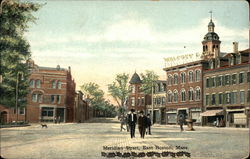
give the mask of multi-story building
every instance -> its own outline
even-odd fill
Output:
[[[196,120],[197,125],[201,123],[200,114],[202,110],[202,74],[204,67],[203,61],[197,61],[189,63],[180,65],[167,68],[163,68],[166,72],[167,76],[167,89],[166,112],[166,124],[177,124],[179,115],[185,118],[191,117]]]
[[[153,105],[152,104],[151,102],[146,105],[147,109],[147,113],[148,113],[152,114],[152,106],[153,106],[153,121],[154,123],[158,123],[162,124],[165,123],[165,117],[166,111],[165,107],[166,101],[166,81],[162,80],[158,80],[154,82],[153,93]],[[151,97],[152,95],[148,95],[148,97]]]
[[[145,95],[143,91],[140,89],[141,87],[142,82],[138,74],[135,72],[132,77],[130,81],[129,80],[131,91],[131,92],[128,97],[127,106],[128,106],[128,110],[133,109],[137,111],[139,111],[143,110],[145,113],[146,107],[146,105],[150,99],[151,98],[146,95]]]
[[[77,91],[76,93],[75,100],[74,117],[74,120],[75,122],[79,122],[80,123],[85,121],[89,119],[89,105],[87,101],[87,100],[84,99],[84,96],[82,92],[81,91]]]
[[[74,122],[74,111],[75,89],[75,83],[71,75],[71,71],[70,67],[67,69],[62,68],[58,65],[56,68],[48,67],[42,67],[35,65],[34,60],[29,60],[27,61],[30,71],[30,75],[29,79],[30,91],[27,97],[27,122],[52,122],[56,120],[60,120],[62,122]]]
[[[233,53],[229,53],[223,56],[219,54],[219,55],[214,58],[210,60],[208,69],[204,71],[204,106],[206,110],[203,114],[203,125],[211,125],[216,122],[219,122],[219,124],[227,126],[240,126],[247,127],[248,123],[249,113],[250,90],[249,86],[250,82],[250,65],[249,61],[250,49],[238,51],[238,43],[234,43],[234,49]]]

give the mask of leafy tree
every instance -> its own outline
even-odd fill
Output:
[[[141,73],[142,80],[142,84],[141,89],[145,94],[151,94],[152,90],[153,82],[157,80],[158,80],[159,76],[153,71],[149,70],[147,70],[146,69],[145,74]]]
[[[130,90],[129,91],[128,81],[129,75],[124,73],[122,74],[117,74],[114,82],[113,83],[108,85],[108,91],[110,94],[114,99],[117,103],[119,107],[123,107],[124,105],[125,100],[128,95],[128,94]]]
[[[15,106],[15,95],[17,82],[17,78],[19,78],[19,92],[18,91],[19,99],[19,106],[23,106],[26,105],[26,98],[28,91],[28,79],[29,73],[25,62],[31,55],[30,48],[29,44],[23,35],[25,31],[27,31],[30,22],[35,22],[35,17],[31,14],[39,9],[40,5],[29,2],[23,2],[12,0],[1,0],[0,21],[0,75],[2,75],[3,80],[0,86],[0,104],[2,104],[11,107]],[[20,80],[22,78],[18,75],[22,75],[24,80]]]

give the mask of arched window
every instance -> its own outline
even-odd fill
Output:
[[[197,87],[196,89],[196,93],[194,94],[196,94],[195,98],[196,100],[200,100],[201,98],[201,92],[200,87]]]
[[[29,86],[32,88],[36,87],[35,86],[35,82],[32,78],[32,80],[30,80]]]
[[[182,89],[181,94],[181,100],[183,103],[186,99],[186,94],[185,89]]]
[[[178,102],[178,91],[176,90],[174,90],[174,102]]]
[[[168,103],[171,103],[172,101],[172,91],[168,91]]]
[[[56,81],[54,79],[52,82],[52,88],[55,89],[56,89]]]
[[[186,81],[186,75],[183,71],[181,74],[181,83],[185,83]]]
[[[174,74],[174,84],[178,84],[178,74]]]
[[[36,80],[36,88],[41,88],[41,80]]]
[[[168,85],[172,85],[172,75],[168,75]]]
[[[197,70],[195,71],[196,75],[195,74],[196,80],[195,78],[196,82],[200,81],[201,71],[199,70]]]
[[[193,88],[190,88],[188,92],[189,101],[193,101],[194,100],[193,93],[194,93]]]
[[[61,81],[58,81],[57,84],[57,88],[60,89],[61,89]]]
[[[194,77],[193,72],[194,71],[190,71],[189,74],[189,82],[193,82]]]

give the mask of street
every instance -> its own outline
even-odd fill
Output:
[[[136,126],[136,134],[134,139],[131,139],[129,133],[125,131],[120,132],[120,125],[117,118],[111,119],[102,119],[93,119],[91,122],[78,124],[74,123],[48,124],[48,128],[42,128],[40,124],[35,124],[29,127],[9,128],[5,128],[1,129],[1,156],[5,158],[72,158],[76,159],[81,158],[87,159],[112,158],[112,152],[118,152],[122,153],[127,152],[134,152],[138,153],[143,152],[156,152],[161,153],[165,151],[172,152],[174,153],[180,151],[190,154],[190,157],[199,159],[216,158],[220,159],[224,158],[239,159],[248,155],[249,147],[249,130],[245,128],[220,128],[200,127],[196,126],[194,127],[196,131],[188,131],[180,132],[179,126],[154,125],[152,128],[152,135],[146,135],[145,140],[139,137],[138,129]],[[158,158],[157,154],[152,157],[141,157],[144,158]],[[190,158],[184,155],[179,158]],[[113,158],[123,158],[117,156]],[[108,152],[111,155],[107,156]],[[165,158],[171,158],[170,156]]]

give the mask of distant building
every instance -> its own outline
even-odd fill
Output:
[[[84,95],[81,91],[77,91],[76,93],[75,100],[74,116],[74,120],[75,122],[79,122],[80,123],[85,121],[89,119],[89,105],[87,101],[87,100],[84,99]]]
[[[36,65],[32,59],[27,61],[30,70],[29,85],[30,91],[27,98],[28,103],[27,106],[27,121],[32,122],[52,122],[60,120],[60,122],[74,122],[74,112],[75,104],[74,106],[75,96],[75,83],[72,78],[70,66],[68,69],[62,68],[58,65],[58,66],[54,68],[50,67],[41,67]]]

